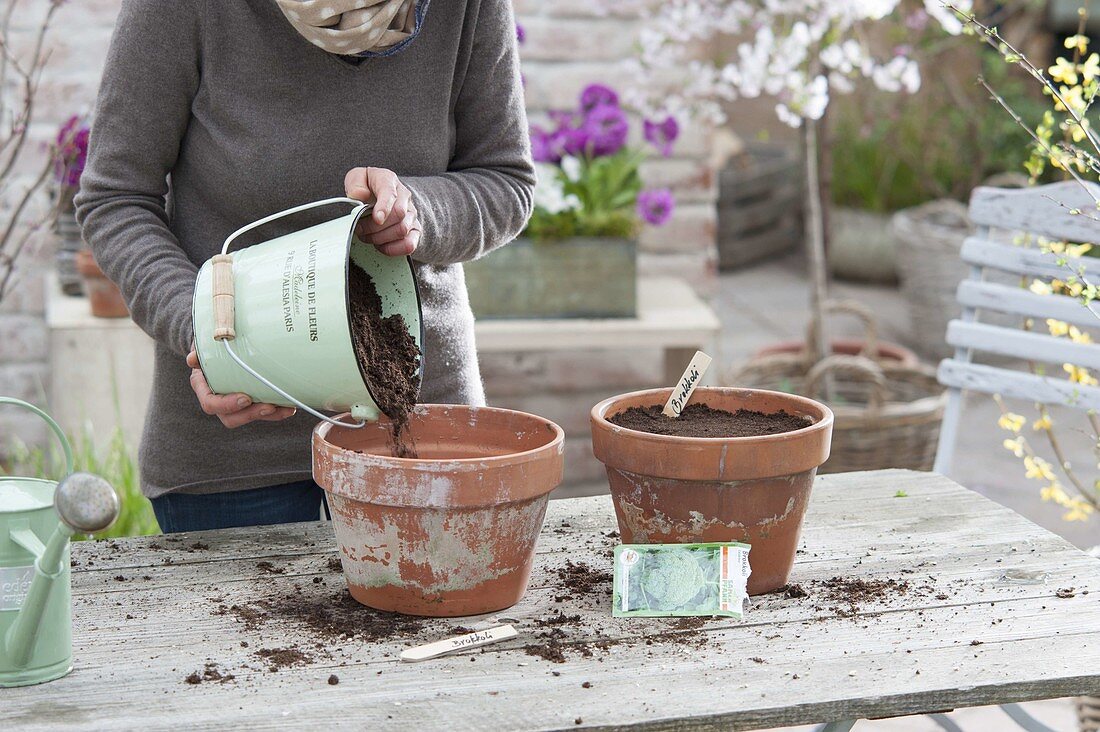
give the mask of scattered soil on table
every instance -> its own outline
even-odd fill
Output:
[[[185,677],[184,682],[191,685],[195,685],[206,682],[226,683],[235,679],[235,675],[223,672],[218,668],[216,663],[210,662],[205,664],[204,668],[201,673],[196,671]]]
[[[291,621],[307,628],[322,640],[337,641],[353,638],[368,641],[384,640],[394,637],[407,637],[415,634],[423,628],[424,622],[422,618],[380,612],[370,609],[354,600],[345,589],[319,597],[296,593],[291,596],[260,599],[246,605],[218,606],[212,614],[236,616],[247,630],[255,630],[270,623]]]
[[[813,424],[811,419],[781,411],[769,414],[751,410],[741,409],[734,412],[712,408],[702,402],[686,406],[677,419],[663,414],[663,405],[644,407],[631,407],[608,418],[609,422],[618,426],[651,434],[703,438],[728,438],[779,434],[804,428]]]
[[[801,585],[792,583],[785,586],[778,591],[782,593],[785,598],[790,599],[796,599],[808,597],[809,594]]]
[[[849,578],[836,576],[828,580],[816,582],[826,600],[832,602],[840,603],[841,607],[834,608],[841,614],[856,614],[861,608],[864,602],[880,602],[896,597],[908,594],[913,587],[910,582],[892,579],[875,579]]]
[[[313,658],[294,646],[284,648],[263,648],[256,651],[256,656],[270,663],[270,670],[277,671],[283,668],[308,664]]]
[[[341,560],[337,557],[330,557],[327,561],[327,566],[330,571],[343,573]]]
[[[349,267],[350,326],[354,350],[364,373],[372,397],[380,409],[392,422],[392,441],[395,457],[415,457],[414,447],[407,443],[406,429],[409,415],[417,400],[419,389],[418,371],[420,352],[403,317],[395,314],[386,317],[382,316],[382,300],[370,275],[360,267],[353,264]]]
[[[575,562],[567,559],[564,566],[555,570],[564,587],[569,591],[569,595],[554,598],[559,602],[570,596],[586,595],[598,592],[610,592],[613,573],[609,571],[595,569],[584,562]]]
[[[327,683],[330,685],[338,685],[340,681],[339,676],[333,674],[328,677]]]
[[[701,615],[696,617],[685,617],[676,619],[673,624],[673,627],[678,630],[696,630],[701,628],[706,625],[707,619]]]
[[[274,566],[272,562],[268,561],[261,561],[256,563],[256,567],[263,572],[271,574],[281,574],[285,573],[285,569]]]

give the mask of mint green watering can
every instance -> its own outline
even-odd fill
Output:
[[[380,411],[368,388],[363,364],[359,363],[353,349],[349,316],[348,266],[356,263],[370,275],[382,300],[383,317],[400,313],[418,347],[422,346],[421,304],[415,276],[410,258],[386,256],[354,236],[357,223],[373,206],[348,198],[332,198],[294,207],[242,227],[227,238],[220,253],[204,264],[198,274],[193,304],[195,347],[206,380],[215,393],[245,393],[257,402],[297,407],[331,424],[354,428],[377,419]],[[305,210],[334,205],[352,206],[350,214],[230,253],[230,247],[238,237],[261,226]],[[317,411],[349,411],[354,422],[340,422]]]
[[[93,533],[104,530],[116,520],[120,509],[118,496],[108,483],[98,476],[73,472],[72,450],[63,432],[47,414],[34,406],[13,398],[0,397],[0,405],[15,405],[26,409],[43,418],[61,442],[66,461],[66,476],[60,484],[44,479],[0,476],[0,687],[20,686],[51,681],[68,673],[72,667],[69,541],[75,533]]]

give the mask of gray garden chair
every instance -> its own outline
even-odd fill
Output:
[[[1014,234],[1060,241],[1100,244],[1100,216],[1093,194],[1100,200],[1100,186],[1091,186],[1092,195],[1075,181],[1024,189],[976,188],[971,197],[968,214],[979,230],[965,242],[960,255],[971,271],[959,287],[956,296],[963,309],[960,317],[950,323],[945,338],[956,354],[940,363],[937,378],[949,390],[934,470],[946,474],[953,460],[963,394],[966,390],[1085,410],[1100,410],[1100,387],[1078,384],[1065,379],[1061,364],[1070,363],[1095,371],[1100,369],[1100,344],[1078,343],[1048,335],[1043,324],[1049,318],[1088,328],[1100,327],[1100,306],[1095,311],[1069,295],[1042,295],[1016,285],[987,282],[989,272],[1003,272],[1022,277],[1066,280],[1083,265],[1086,281],[1100,285],[1100,259],[1086,257],[1068,262],[1060,255],[1041,252],[1033,243],[1027,247],[1014,243]],[[1049,376],[1034,374],[1016,367],[973,363],[975,355],[983,353],[1050,365]],[[985,310],[1015,316],[1018,324],[1031,317],[1038,326],[1032,331],[980,322],[978,315]],[[1046,732],[1050,730],[1014,704],[1001,708],[1028,732]],[[946,730],[959,729],[948,720],[937,720]]]

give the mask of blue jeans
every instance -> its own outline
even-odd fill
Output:
[[[163,533],[170,533],[319,520],[322,505],[328,515],[323,490],[312,479],[274,486],[226,493],[200,494],[170,493],[151,500],[154,512]]]

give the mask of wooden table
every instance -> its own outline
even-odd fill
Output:
[[[450,730],[619,728],[728,730],[903,714],[1100,692],[1100,564],[1047,531],[947,480],[930,474],[886,471],[819,477],[792,580],[809,592],[809,598],[755,597],[743,622],[708,620],[700,629],[678,620],[611,619],[608,582],[599,582],[592,593],[568,597],[558,574],[568,560],[608,569],[613,518],[607,497],[564,500],[550,505],[532,586],[522,604],[502,614],[516,618],[522,634],[510,642],[418,664],[397,661],[400,649],[476,625],[477,619],[416,621],[380,640],[326,641],[300,621],[269,615],[246,623],[241,616],[264,600],[296,607],[325,604],[324,598],[341,591],[342,579],[328,564],[336,556],[331,529],[322,522],[79,545],[75,550],[75,671],[63,680],[35,687],[0,690],[0,729],[233,729],[249,727]],[[907,581],[908,592],[851,606],[827,599],[822,582],[836,577]],[[273,672],[257,651],[299,648],[313,660]],[[566,662],[557,664],[526,652],[542,647],[557,627]],[[236,679],[187,684],[184,678],[208,663]],[[380,627],[370,611],[353,610],[367,628]],[[579,621],[545,625],[560,612]]]

